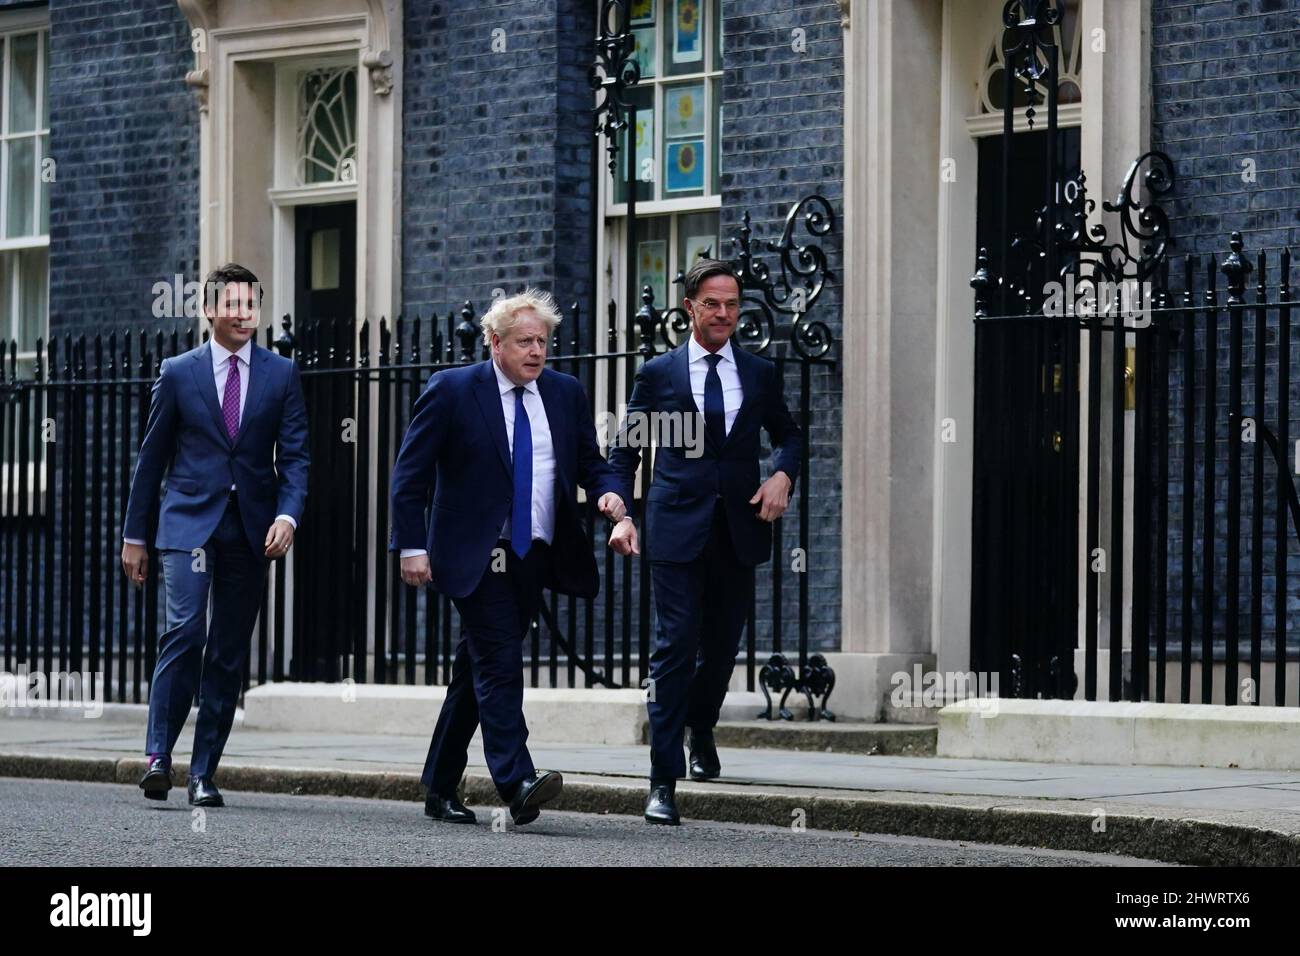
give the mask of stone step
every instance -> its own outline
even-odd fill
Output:
[[[715,729],[715,739],[718,747],[727,747],[909,756],[934,756],[937,744],[938,725],[816,721],[747,720],[720,722]]]

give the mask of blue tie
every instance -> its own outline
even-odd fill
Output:
[[[704,391],[704,412],[706,429],[716,448],[720,450],[726,438],[725,419],[725,408],[722,385],[717,368],[722,356],[715,354],[705,356],[705,360],[710,364],[706,375]]]
[[[516,398],[514,420],[513,453],[513,497],[511,517],[511,548],[519,558],[523,558],[531,547],[531,513],[532,467],[533,463],[531,426],[524,404],[525,387],[517,385],[514,389]]]

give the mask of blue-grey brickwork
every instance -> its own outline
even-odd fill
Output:
[[[183,77],[193,64],[189,27],[174,0],[59,0],[51,6],[50,116],[52,153],[57,165],[50,200],[50,327],[55,334],[93,332],[115,325],[139,327],[151,320],[152,285],[180,273],[195,279],[198,267],[199,132],[196,102]]]
[[[443,311],[468,298],[482,311],[496,287],[512,292],[530,284],[553,292],[564,306],[576,300],[586,309],[590,266],[592,95],[585,82],[595,34],[596,6],[583,0],[513,0],[488,5],[416,0],[405,4],[403,155],[403,303],[406,314]],[[505,50],[494,53],[494,31],[503,31]]]
[[[778,238],[789,207],[808,194],[820,193],[829,200],[837,218],[836,232],[822,243],[837,281],[830,284],[810,316],[828,324],[837,342],[842,340],[840,287],[843,225],[843,51],[840,7],[830,0],[723,0],[723,110],[721,167],[723,236],[733,234],[744,211],[751,212],[756,237]],[[810,648],[837,651],[840,645],[840,532],[842,391],[839,367],[817,367],[812,374],[809,588],[811,597]],[[787,521],[784,648],[792,649],[797,638],[797,576],[790,573],[789,550],[797,546],[795,521]],[[793,408],[798,399],[799,382],[793,365],[787,378],[787,398]],[[759,623],[769,620],[768,603],[760,587]],[[795,51],[795,30],[802,30],[807,49]]]
[[[1300,0],[1232,0],[1208,3],[1183,0],[1154,0],[1152,14],[1152,144],[1170,154],[1177,171],[1176,189],[1165,203],[1178,253],[1202,257],[1194,285],[1201,303],[1207,260],[1223,263],[1231,231],[1240,231],[1252,265],[1261,249],[1269,253],[1268,298],[1276,300],[1278,253],[1285,244],[1295,248],[1300,240]],[[1181,469],[1185,445],[1182,353],[1173,355],[1169,393],[1171,410],[1169,619],[1172,636],[1180,633],[1183,579],[1180,562],[1184,508]],[[1229,322],[1220,315],[1216,369],[1218,430],[1215,469],[1215,634],[1223,637],[1226,599],[1228,352]],[[1201,521],[1203,494],[1203,412],[1206,365],[1204,318],[1197,317],[1193,347],[1196,372],[1191,386],[1197,408],[1192,437],[1197,473],[1192,503],[1194,541],[1192,643],[1199,649],[1205,557]],[[1243,444],[1241,523],[1236,531],[1242,543],[1239,609],[1247,611],[1250,591],[1252,445]],[[1266,461],[1263,623],[1266,647],[1275,612],[1271,573],[1274,550],[1272,530],[1277,471]],[[1260,420],[1274,428],[1277,420],[1276,311],[1270,313],[1267,341],[1266,402]],[[1253,415],[1254,314],[1248,311],[1243,326],[1243,411]],[[1292,535],[1287,607],[1293,641],[1300,630],[1300,555]],[[1289,405],[1292,422],[1300,418],[1300,364],[1292,351]],[[1182,260],[1176,261],[1171,286],[1182,290]],[[1220,305],[1226,300],[1226,276],[1217,275]],[[1248,279],[1247,301],[1254,301],[1258,274]],[[1242,617],[1243,640],[1249,628]]]

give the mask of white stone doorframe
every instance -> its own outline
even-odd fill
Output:
[[[275,187],[275,127],[258,121],[249,124],[249,111],[237,108],[264,95],[248,78],[292,58],[354,56],[358,66],[358,133],[357,182],[351,191],[357,201],[357,315],[393,317],[400,311],[402,0],[296,0],[273,4],[232,2],[228,0],[176,0],[191,26],[195,50],[195,68],[185,80],[195,90],[200,119],[200,274],[237,255],[268,282],[265,317],[278,330],[280,316],[292,310],[292,290],[280,287],[292,277],[292,263],[284,267],[283,223],[273,209],[290,205],[281,195],[273,204],[267,191]],[[371,331],[377,347],[378,329]]]
[[[196,65],[185,80],[194,89],[200,118],[200,275],[236,256],[261,277],[268,277],[262,316],[278,334],[282,314],[293,309],[293,206],[298,202],[356,199],[356,315],[371,318],[369,347],[373,355],[379,347],[379,319],[398,316],[401,306],[401,234],[402,0],[281,0],[275,3],[249,3],[242,0],[176,0],[191,27]],[[276,64],[295,60],[333,62],[348,60],[358,65],[357,102],[358,147],[355,184],[334,184],[311,195],[276,182],[277,150],[277,90]],[[370,553],[366,620],[374,621],[375,581],[386,573],[387,556]],[[369,462],[377,463],[378,401],[371,402]],[[292,562],[287,562],[286,601],[292,606]],[[375,528],[378,502],[370,501],[368,525]]]
[[[845,28],[845,289],[843,315],[842,645],[836,669],[854,672],[855,701],[836,695],[846,716],[887,716],[891,669],[917,661],[945,672],[970,668],[970,601],[973,451],[973,296],[968,282],[974,269],[977,147],[965,120],[977,111],[977,87],[990,30],[998,30],[1002,0],[840,0]],[[1084,32],[1081,148],[1084,173],[1103,195],[1116,187],[1149,138],[1150,0],[1082,0],[1081,28]],[[1089,40],[1102,27],[1108,53],[1096,52]],[[941,182],[941,161],[952,160],[955,181]],[[957,441],[943,442],[944,420],[950,421]]]

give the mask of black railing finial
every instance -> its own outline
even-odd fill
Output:
[[[474,353],[475,343],[479,335],[479,330],[475,322],[476,314],[471,302],[466,300],[460,311],[461,321],[456,328],[455,333],[460,345],[459,362],[468,364],[474,360]]]
[[[274,344],[276,349],[282,356],[291,358],[295,347],[295,342],[292,332],[292,318],[288,313],[282,317],[281,330]]]
[[[1229,246],[1231,251],[1222,263],[1220,269],[1228,279],[1229,303],[1240,302],[1244,294],[1246,278],[1253,268],[1248,258],[1242,255],[1243,245],[1242,234],[1238,231],[1234,231],[1231,235]]]
[[[653,354],[654,350],[653,340],[655,327],[658,321],[658,313],[654,306],[654,294],[651,285],[647,284],[643,287],[641,297],[642,303],[635,317],[638,331],[639,341],[638,352],[648,357]]]

